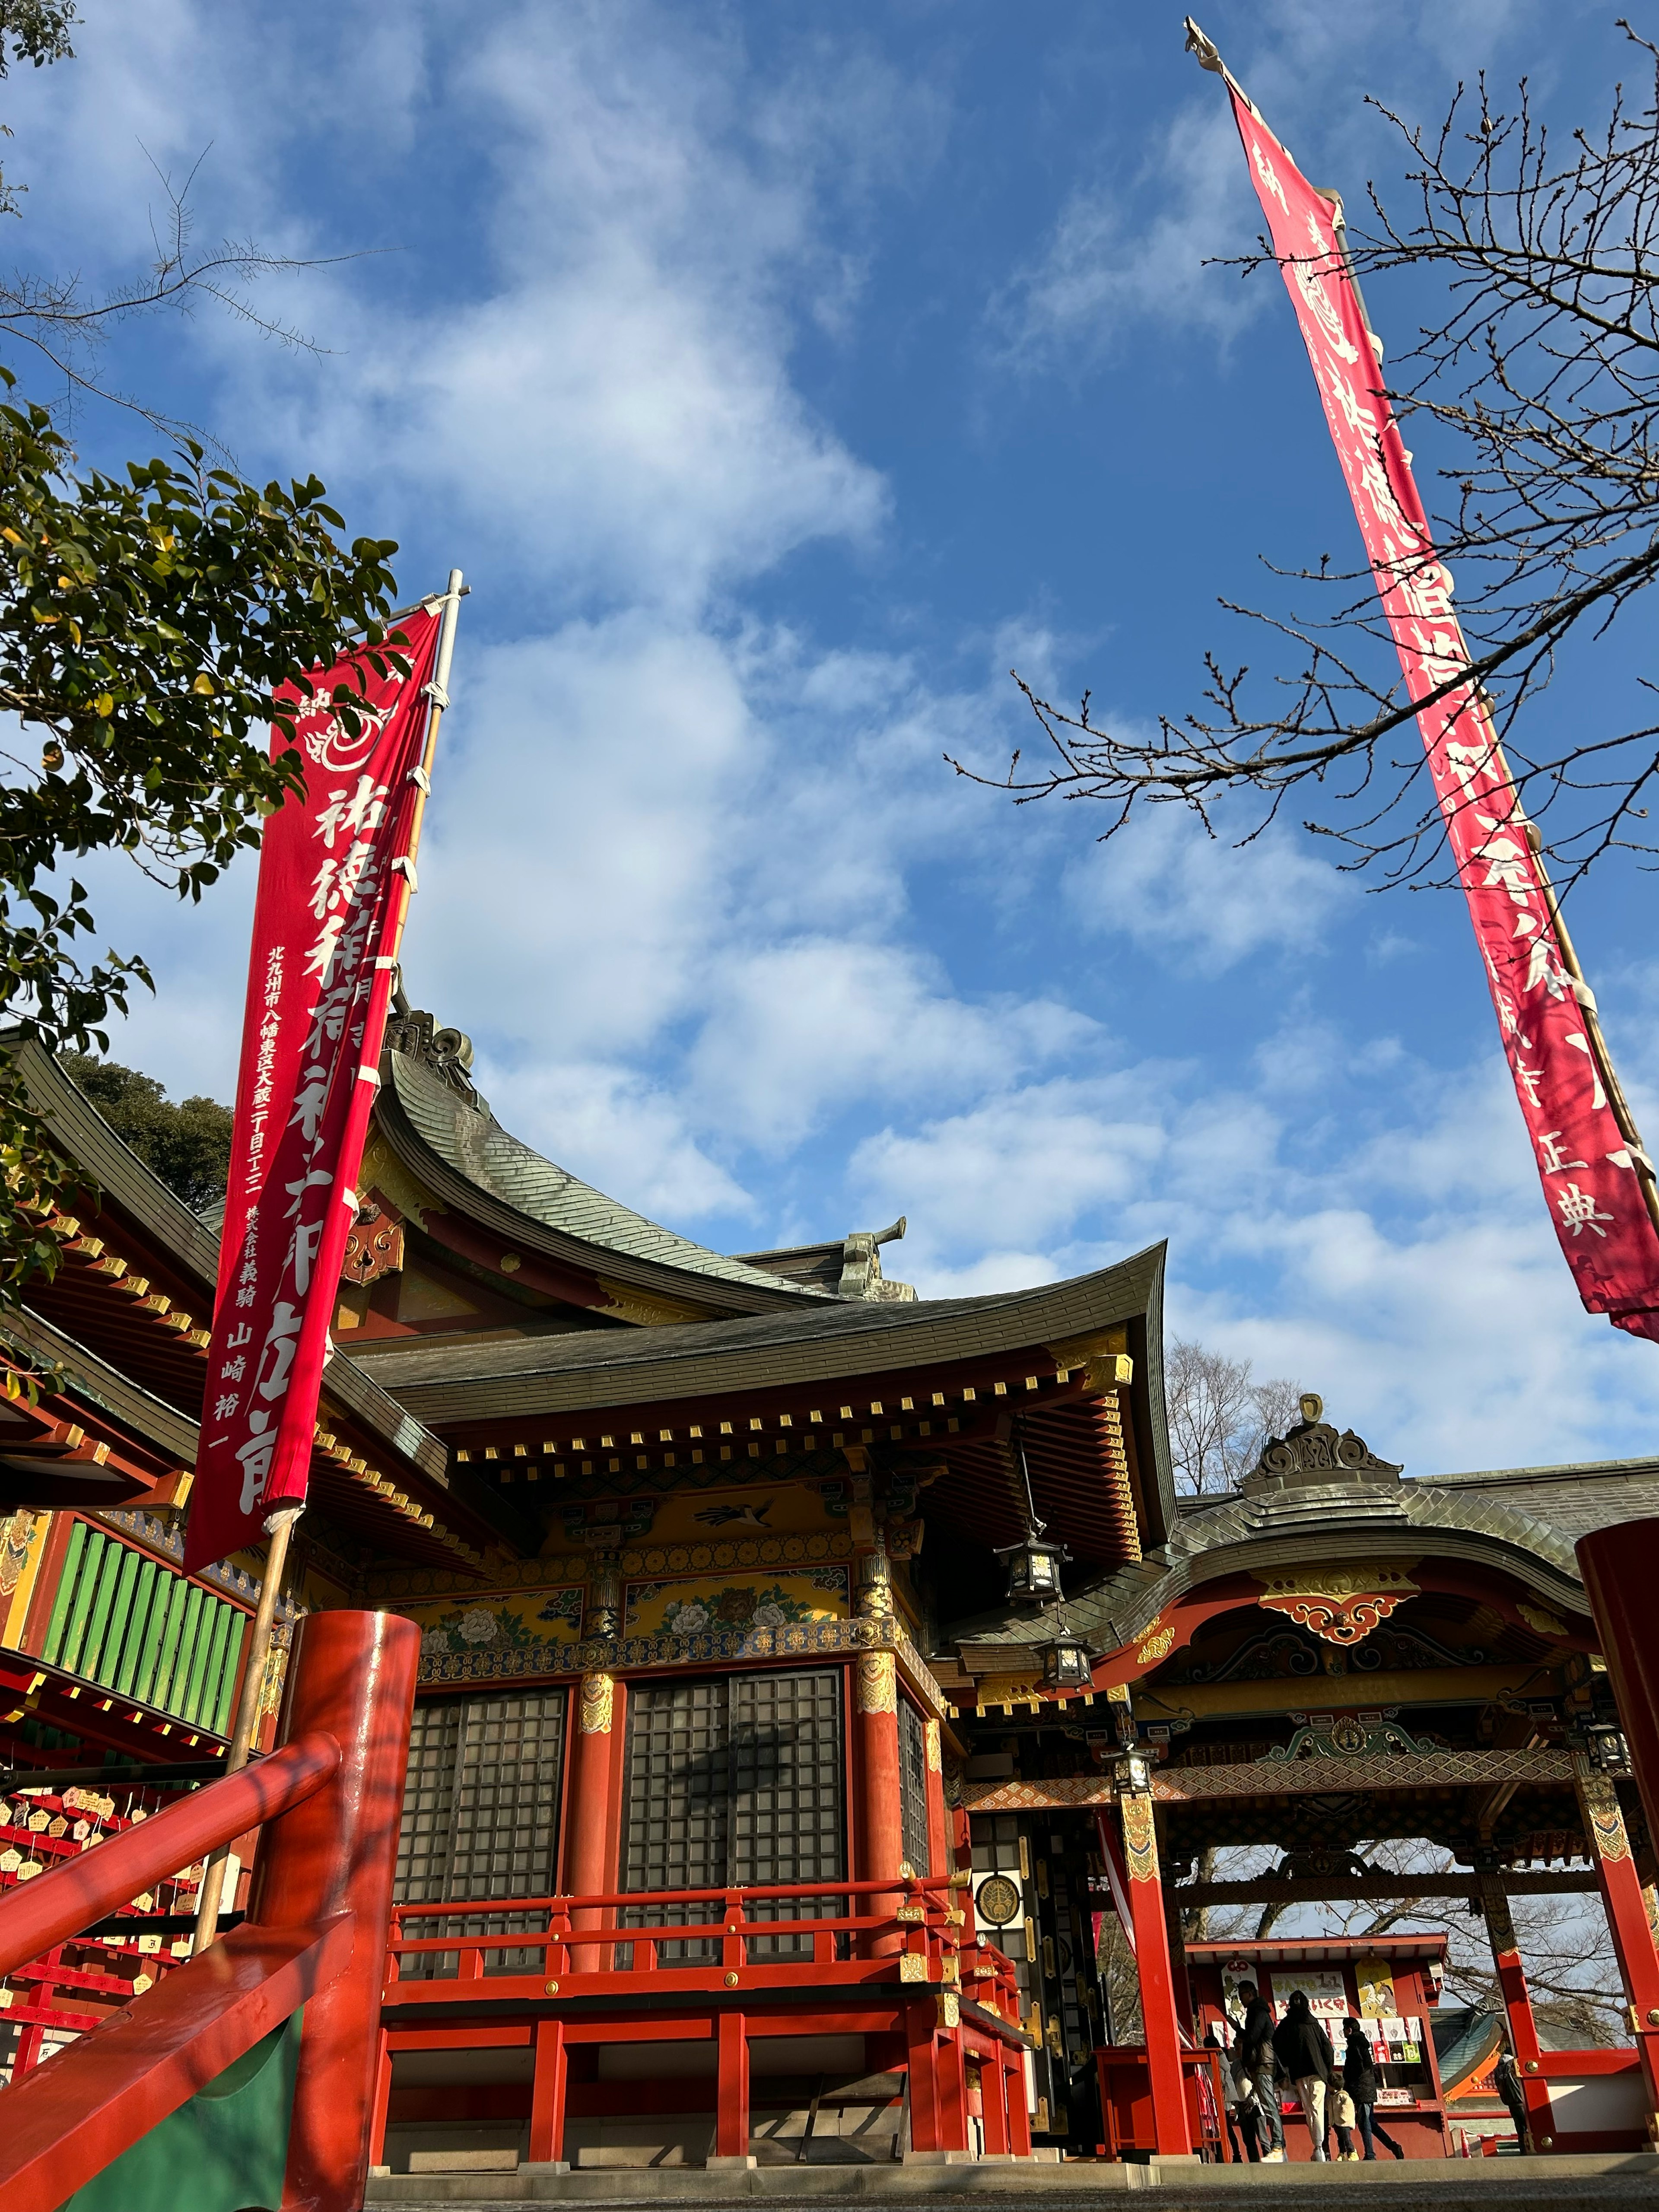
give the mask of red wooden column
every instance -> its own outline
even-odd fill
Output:
[[[750,2075],[746,2019],[739,2011],[721,2012],[717,2018],[718,2059],[716,2122],[714,2153],[704,2163],[711,2168],[754,2167],[757,2161],[750,2153]]]
[[[1159,2155],[1191,2156],[1192,2147],[1182,2072],[1176,1998],[1150,1788],[1120,1783],[1118,1797],[1146,2043],[1156,2149]]]
[[[890,1649],[861,1653],[856,1665],[856,1716],[860,1832],[860,1879],[898,1879],[903,1852],[896,1665]],[[871,1894],[859,1900],[859,1911],[876,1915],[893,1913],[902,1900],[902,1891]],[[890,1934],[866,1938],[866,1956],[888,1956],[902,1948],[902,1937],[896,1928]]]
[[[532,2166],[567,2171],[562,2154],[568,2082],[568,2058],[562,2020],[544,2020],[536,2023],[532,2112],[529,2138],[529,2161]]]
[[[918,1873],[943,1873],[951,1864],[947,1816],[945,1801],[940,1723],[934,1718],[924,1723],[930,1863],[927,1868],[917,1869]]]
[[[1634,2027],[1634,2042],[1640,2058],[1647,2100],[1649,2135],[1659,2148],[1659,1956],[1613,1783],[1580,1752],[1574,1752],[1575,1779],[1583,1825],[1596,1868],[1605,1911]]]
[[[285,1743],[317,1730],[334,1735],[343,1760],[335,1784],[266,1826],[248,1905],[250,1920],[274,1926],[303,1926],[348,1911],[355,1920],[351,1961],[345,1972],[305,2004],[283,2200],[313,2212],[355,2212],[363,2203],[381,2054],[378,2030],[420,1636],[415,1623],[388,1613],[331,1610],[311,1614],[301,1624],[291,1663],[281,1735]]]
[[[936,2157],[945,2150],[939,2074],[936,2054],[937,2001],[931,1994],[905,2006],[910,2145],[912,2156]]]
[[[594,1671],[581,1678],[565,1819],[564,1890],[571,1897],[611,1893],[616,1884],[617,1732],[623,1695],[611,1674]],[[595,1944],[573,1948],[569,1955],[572,1973],[599,1972],[609,1963],[608,1949]],[[606,1913],[591,1907],[572,1912],[572,1928],[592,1929],[606,1923]]]
[[[1554,2128],[1547,2083],[1542,2072],[1542,2051],[1501,1869],[1492,1864],[1477,1867],[1480,1901],[1505,2008],[1516,2068],[1522,2086],[1531,2148],[1542,2151],[1552,2147]]]

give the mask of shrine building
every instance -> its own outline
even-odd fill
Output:
[[[1455,2149],[1431,2035],[1443,1938],[1182,1947],[1182,1915],[1207,1904],[1419,1897],[1421,1910],[1485,1915],[1536,2151],[1651,2147],[1659,2100],[1656,1867],[1573,1547],[1586,1531],[1659,1513],[1659,1462],[1409,1478],[1309,1399],[1235,1495],[1178,1497],[1170,1470],[1162,1371],[1162,1246],[1075,1279],[991,1296],[924,1299],[888,1273],[905,1224],[788,1249],[721,1255],[605,1198],[503,1130],[472,1081],[467,1039],[401,1003],[389,1035],[279,1623],[340,1607],[398,1613],[419,1626],[422,1650],[379,2038],[378,2164],[386,2169],[1228,2155],[1210,2030],[1229,2041],[1243,1969],[1279,2007],[1295,1986],[1365,2023],[1408,2155]],[[59,1251],[0,1346],[0,1887],[12,1887],[167,1804],[222,1761],[264,1562],[254,1552],[191,1578],[180,1568],[218,1261],[217,1237],[127,1151],[52,1060],[23,1043],[16,1064],[85,1194],[40,1224]],[[15,2081],[186,1955],[197,1868],[4,1982],[0,2060]],[[1633,2021],[1623,2050],[1559,2052],[1537,2033],[1509,1900],[1556,1891],[1599,1893]],[[1455,1871],[1411,1885],[1365,1861],[1360,1846],[1394,1837],[1446,1846]],[[1275,1870],[1247,1884],[1201,1878],[1206,1852],[1271,1844]],[[264,1685],[266,1746],[280,1729],[282,1651]]]

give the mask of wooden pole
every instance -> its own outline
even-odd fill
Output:
[[[304,1509],[301,1504],[276,1507],[267,1520],[268,1553],[243,1674],[236,1717],[226,1765],[227,1775],[239,1771],[246,1765],[257,1728],[277,1600],[293,1526]],[[216,1940],[227,1854],[222,1849],[212,1854],[205,1864],[199,1890],[191,1955],[198,1955]]]

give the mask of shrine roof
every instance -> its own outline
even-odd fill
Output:
[[[834,1292],[723,1255],[647,1219],[547,1159],[502,1127],[484,1099],[460,1092],[440,1073],[401,1051],[387,1050],[381,1063],[386,1079],[377,1108],[378,1125],[401,1159],[445,1200],[534,1247],[647,1286],[687,1291],[718,1289],[720,1304],[744,1310],[830,1304]]]
[[[1451,1493],[1486,1492],[1508,1507],[1522,1510],[1574,1540],[1594,1531],[1626,1520],[1659,1516],[1659,1459],[1645,1458],[1443,1474],[1424,1479],[1427,1486]]]
[[[447,1423],[676,1399],[940,1364],[1044,1344],[1146,1316],[1149,1365],[1158,1359],[1164,1247],[1160,1243],[1106,1269],[1030,1290],[908,1304],[815,1299],[803,1310],[699,1323],[474,1340],[464,1335],[390,1340],[358,1355],[393,1395],[422,1419]],[[1161,1382],[1148,1376],[1155,1401],[1161,1407]]]

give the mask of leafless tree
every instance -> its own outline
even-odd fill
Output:
[[[1254,1382],[1249,1360],[1233,1360],[1194,1342],[1176,1339],[1166,1347],[1164,1380],[1171,1450],[1177,1489],[1194,1495],[1235,1490],[1271,1437],[1280,1433],[1297,1419],[1299,1387],[1285,1378]]]
[[[1397,221],[1372,186],[1367,230],[1347,233],[1351,264],[1361,278],[1403,270],[1439,289],[1437,304],[1391,379],[1390,398],[1408,436],[1429,438],[1443,459],[1434,530],[1441,560],[1457,574],[1469,666],[1415,704],[1406,696],[1370,571],[1324,558],[1290,575],[1326,587],[1327,606],[1315,616],[1269,614],[1222,602],[1270,634],[1279,665],[1264,684],[1212,653],[1202,705],[1146,732],[1098,727],[1086,692],[1076,713],[1060,709],[1015,675],[1043,733],[1042,754],[995,777],[951,764],[1028,802],[1054,794],[1105,802],[1109,840],[1142,804],[1184,803],[1214,832],[1224,800],[1243,800],[1243,842],[1260,834],[1287,802],[1322,810],[1304,826],[1346,845],[1348,868],[1378,861],[1385,882],[1437,880],[1444,828],[1414,728],[1417,714],[1473,680],[1486,692],[1523,802],[1568,883],[1613,848],[1659,853],[1647,816],[1659,766],[1654,682],[1642,678],[1625,707],[1598,727],[1570,715],[1559,738],[1522,712],[1549,682],[1564,641],[1603,640],[1659,571],[1659,48],[1619,20],[1641,58],[1646,88],[1634,103],[1616,88],[1605,124],[1558,141],[1536,118],[1524,81],[1513,106],[1495,105],[1485,81],[1458,90],[1441,125],[1425,131],[1378,106],[1404,140],[1411,213]],[[1277,264],[1267,240],[1244,269]]]

